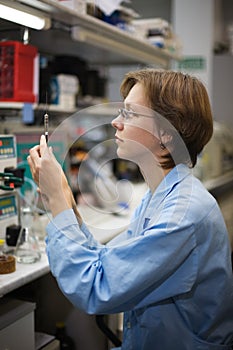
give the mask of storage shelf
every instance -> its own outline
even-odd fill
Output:
[[[47,110],[49,114],[50,112],[59,113],[78,113],[82,114],[86,116],[93,116],[97,117],[102,116],[112,116],[116,115],[118,111],[117,104],[112,103],[108,104],[109,103],[104,103],[99,105],[95,105],[85,106],[84,107],[78,106],[74,108],[65,108],[61,106],[57,105],[53,105],[51,104],[47,105],[42,103],[39,104],[35,103],[32,106],[33,110],[43,111]],[[0,110],[22,110],[25,103],[21,102],[0,102]]]
[[[0,109],[22,109],[23,107],[23,102],[0,102]]]
[[[233,182],[233,170],[230,171],[220,176],[219,177],[204,181],[204,184],[208,191],[212,193],[214,195],[220,195],[225,192],[232,188]]]
[[[51,112],[72,113],[75,113],[77,110],[77,108],[65,108],[58,105],[53,105],[39,104],[34,103],[33,102],[32,107],[34,110],[46,110],[46,109]],[[0,102],[0,109],[3,110],[3,109],[10,110],[19,110],[23,109],[24,103],[22,102]]]
[[[173,60],[178,60],[180,57],[164,49],[160,49],[142,40],[136,38],[114,26],[106,23],[89,15],[84,15],[68,8],[54,0],[17,0],[15,1],[9,0],[9,4],[17,2],[40,10],[45,14],[49,15],[52,19],[69,26],[76,27],[72,36],[74,46],[75,44],[75,40],[98,48],[116,54],[117,62],[121,61],[120,56],[123,62],[132,63],[143,63],[155,65],[165,68],[168,68]],[[112,56],[108,56],[108,61],[116,61],[113,54]],[[92,60],[95,61],[95,57],[92,56]],[[39,32],[43,35],[45,33]]]

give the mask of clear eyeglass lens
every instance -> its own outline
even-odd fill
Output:
[[[127,110],[123,109],[123,113],[121,114],[123,114],[123,118],[126,120],[128,120],[130,116],[129,112]]]
[[[124,120],[128,120],[130,117],[130,111],[127,110],[123,108],[121,109],[119,109],[119,113],[123,118]]]

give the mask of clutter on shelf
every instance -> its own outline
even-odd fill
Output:
[[[156,47],[163,48],[173,53],[176,53],[180,55],[182,50],[182,46],[181,42],[179,38],[173,31],[171,24],[167,21],[161,18],[149,18],[147,19],[136,19],[132,21],[132,25],[134,32],[134,36],[139,39],[147,41]]]

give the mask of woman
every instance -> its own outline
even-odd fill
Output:
[[[135,211],[128,229],[104,246],[95,241],[83,222],[73,203],[71,192],[60,166],[56,161],[42,136],[40,145],[31,149],[28,160],[34,179],[39,185],[41,193],[46,195],[53,219],[47,228],[47,252],[51,269],[62,291],[73,304],[91,314],[124,312],[124,328],[122,350],[210,350],[231,349],[233,337],[233,290],[229,240],[221,213],[215,200],[192,174],[190,169],[196,164],[197,156],[211,137],[213,130],[213,125],[210,105],[207,93],[202,83],[195,78],[178,72],[145,69],[127,74],[121,86],[121,92],[124,99],[124,107],[112,122],[116,132],[117,151],[118,156],[137,162],[149,187],[141,203]]]

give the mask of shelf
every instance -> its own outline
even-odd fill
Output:
[[[72,31],[71,40],[74,47],[76,42],[80,54],[83,48],[83,44],[88,45],[89,54],[89,61],[90,59],[96,63],[137,63],[135,64],[141,63],[154,65],[167,68],[171,65],[172,60],[177,60],[181,58],[163,49],[160,49],[142,40],[136,38],[114,26],[106,23],[89,15],[84,15],[77,12],[66,7],[55,0],[14,0],[9,0],[9,3],[21,3],[32,8],[35,8],[50,16],[54,20],[69,26],[73,27]],[[45,32],[43,31],[38,32],[38,36],[45,37],[50,30]],[[103,50],[104,54],[92,50],[93,47],[99,50]],[[50,48],[54,49],[56,45],[51,45],[50,41]],[[62,47],[64,53],[66,50]],[[109,53],[107,56],[105,52]]]
[[[75,108],[68,108],[68,109],[58,105],[52,105],[54,104],[47,105],[42,103],[38,104],[33,102],[32,107],[35,110],[43,111],[47,110],[49,112],[74,113],[79,112],[85,115],[104,116],[114,116],[118,111],[118,103],[105,103],[94,105],[87,106],[81,107],[83,106],[78,106]],[[23,107],[24,103],[22,102],[0,102],[0,110],[21,110]]]
[[[208,191],[212,193],[214,196],[218,196],[232,189],[233,181],[233,169],[225,174],[222,175],[216,178],[211,179],[204,182],[204,184]]]
[[[22,102],[0,102],[0,109],[21,109],[23,108],[23,104],[25,103]]]
[[[53,112],[69,113],[73,113],[77,112],[77,108],[65,108],[58,105],[54,105],[50,104],[51,105],[46,106],[46,104],[39,104],[34,103],[33,102],[32,107],[34,110],[41,110],[43,111],[47,109],[48,111]],[[22,102],[0,102],[0,109],[3,110],[3,109],[10,110],[21,110],[23,107],[24,103]]]

